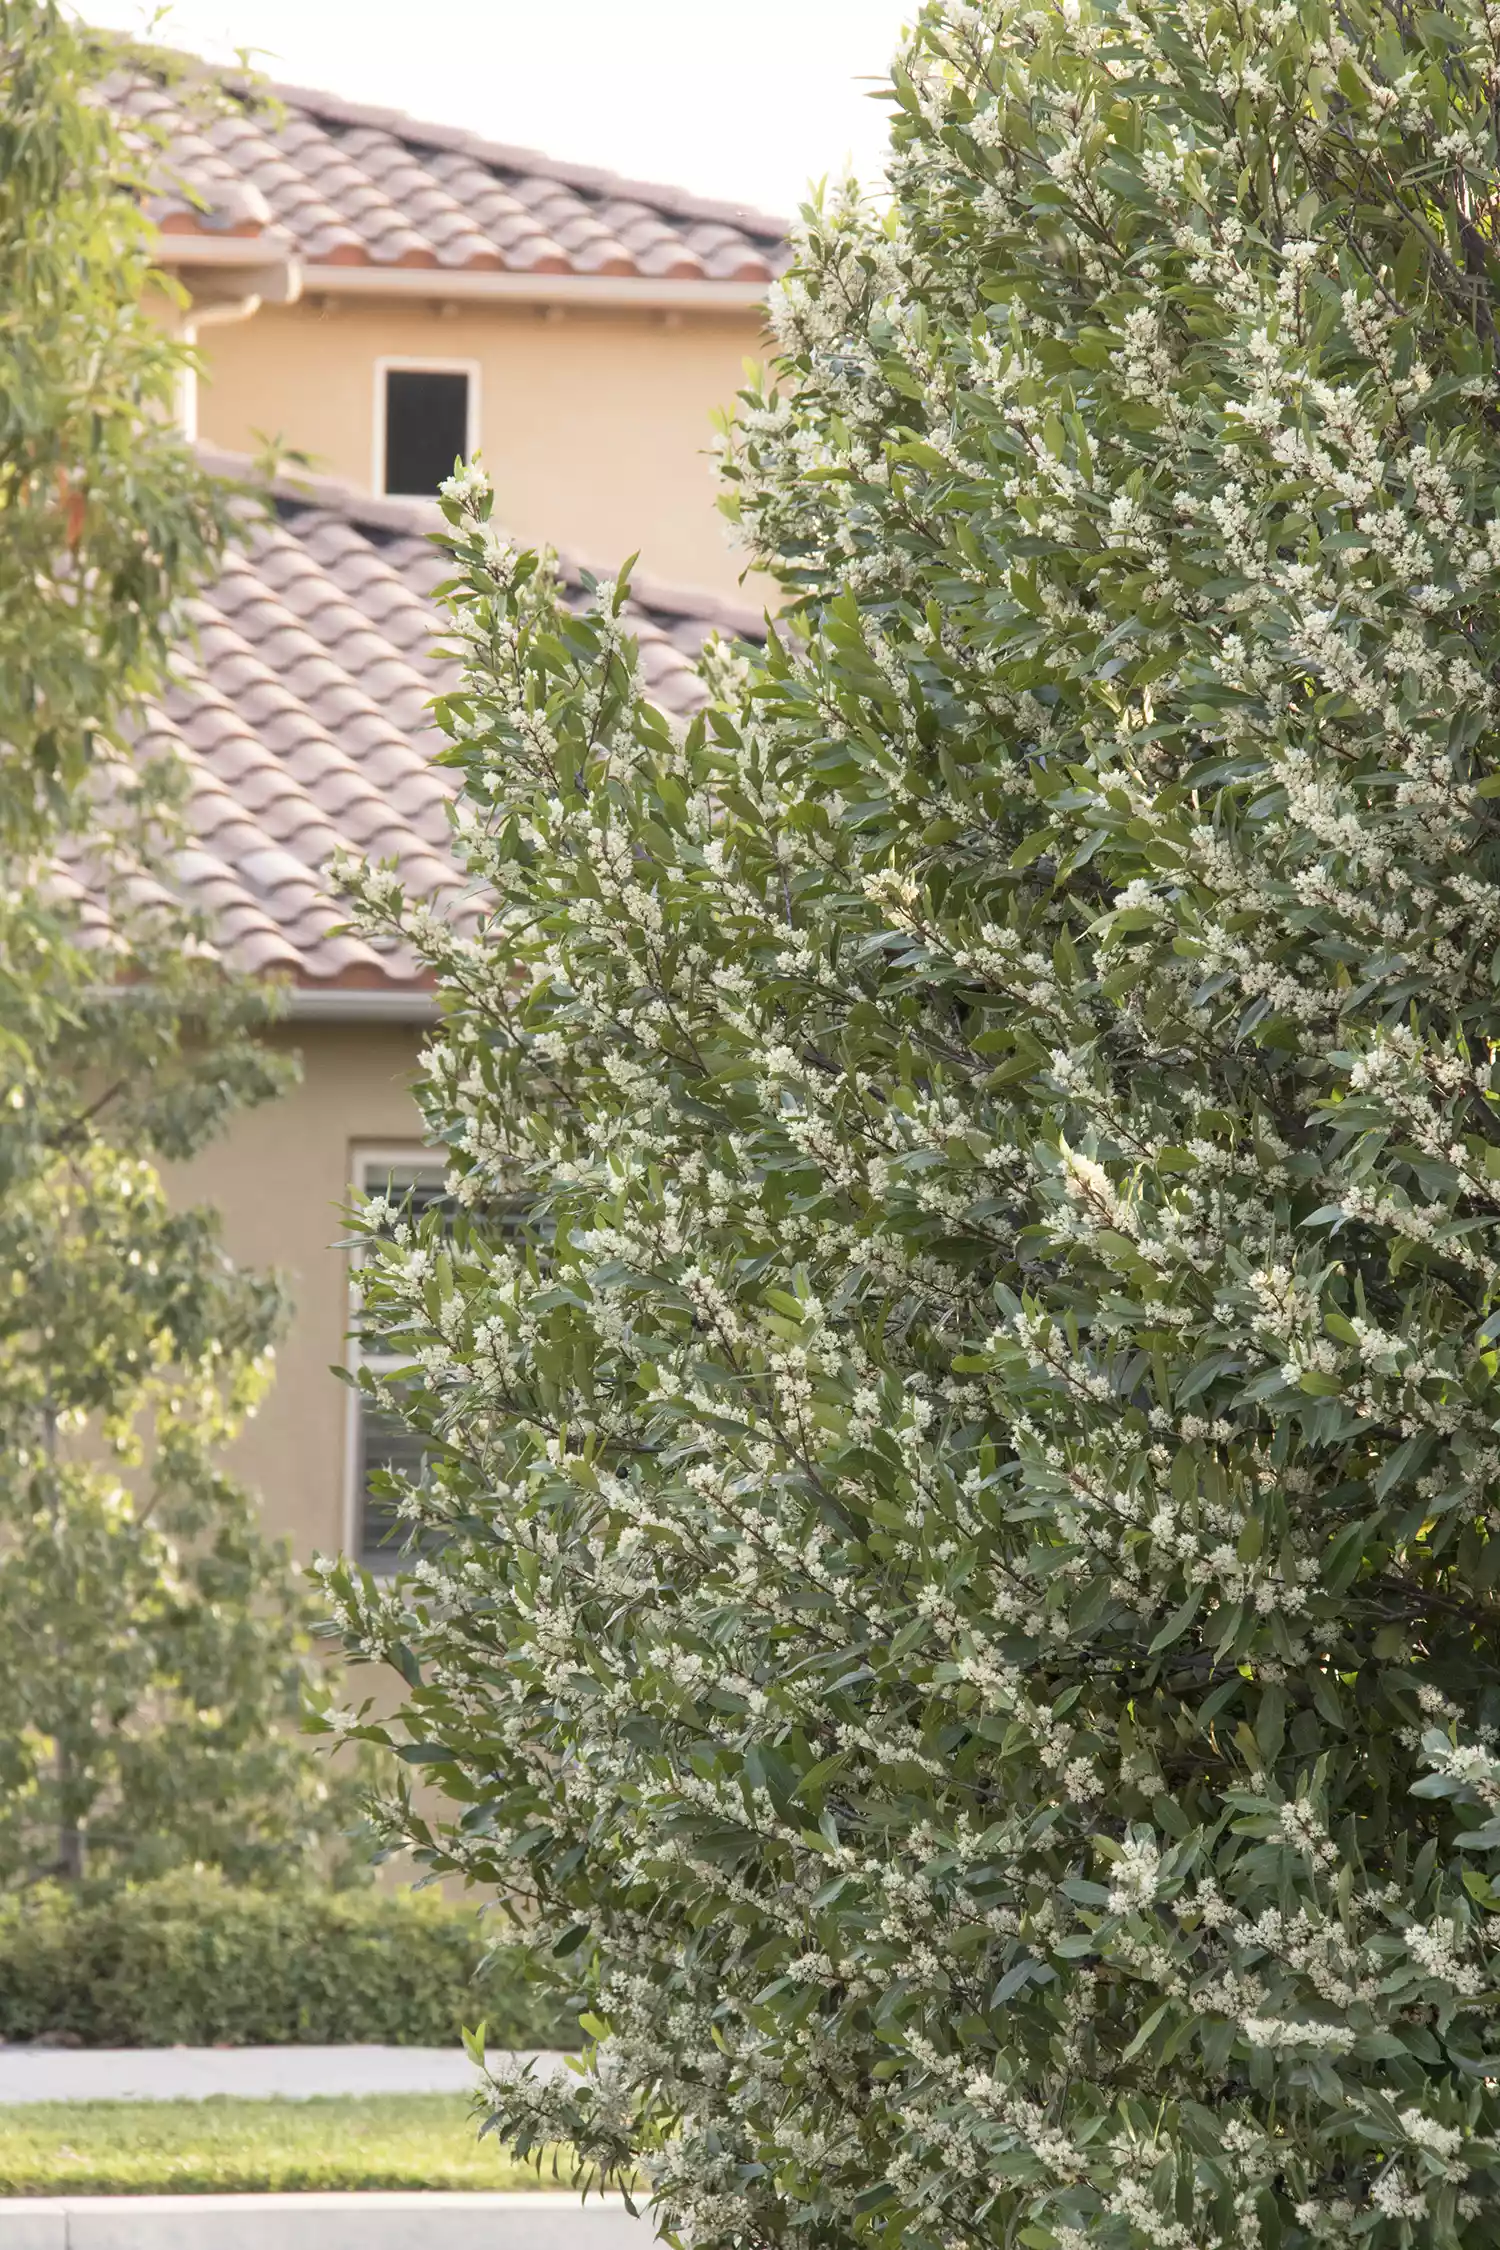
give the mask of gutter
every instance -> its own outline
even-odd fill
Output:
[[[764,309],[769,281],[722,281],[492,270],[309,264],[303,268],[302,280],[305,293],[374,298],[419,298],[448,303],[526,303],[585,309],[596,307],[739,313]]]
[[[297,263],[289,237],[261,228],[250,234],[231,234],[195,229],[157,228],[152,245],[153,260],[160,266],[187,265],[204,268],[285,267]]]
[[[450,302],[504,302],[661,310],[746,312],[763,308],[771,283],[764,280],[743,281],[424,266],[304,263],[296,257],[288,238],[278,232],[243,235],[157,230],[152,253],[160,266],[242,277],[248,268],[258,277],[281,276],[280,290],[268,285],[258,289],[266,303],[289,303],[310,292],[331,296],[417,298]]]
[[[291,985],[284,987],[275,1020],[366,1023],[371,1022],[423,1024],[435,1023],[439,1016],[437,996],[431,989],[405,987],[382,988]]]
[[[201,324],[211,319],[232,320],[250,317],[262,304],[287,305],[297,302],[303,290],[303,267],[284,239],[273,235],[238,236],[158,231],[152,248],[158,267],[173,271],[191,299],[188,320]]]

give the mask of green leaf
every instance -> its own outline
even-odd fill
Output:
[[[1153,1657],[1176,1643],[1189,1628],[1196,1618],[1203,1601],[1203,1588],[1194,1589],[1170,1616],[1150,1643],[1148,1653]]]

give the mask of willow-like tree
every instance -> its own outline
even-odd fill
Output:
[[[407,1671],[403,1748],[462,1808],[448,1824],[396,1826],[533,1919],[538,1963],[588,1999],[588,2075],[496,2086],[497,2129],[521,2147],[566,2138],[604,2170],[644,2169],[664,2219],[693,2243],[1136,2250],[1493,2245],[1500,2237],[1500,1073],[1500,381],[1500,19],[1478,5],[932,4],[896,65],[890,220],[839,197],[812,214],[776,303],[778,390],[746,399],[728,453],[732,506],[794,607],[763,653],[710,666],[713,706],[681,737],[643,699],[618,586],[574,618],[498,536],[482,476],[448,488],[465,684],[445,705],[468,862],[498,902],[478,944],[408,916],[446,987],[425,1098],[466,1218],[372,1250],[371,1305],[421,1378],[410,1412],[433,1454],[409,1511],[448,1542],[395,1591],[346,1590],[353,1639]],[[393,877],[359,878],[367,914],[402,914]]]
[[[263,1879],[319,1862],[349,1818],[347,1799],[295,1728],[309,1658],[310,1599],[284,1553],[261,1536],[251,1500],[216,1467],[217,1453],[264,1382],[280,1306],[271,1284],[231,1266],[208,1213],[170,1208],[157,1165],[190,1156],[238,1103],[273,1093],[281,1075],[255,1037],[260,1006],[215,967],[203,933],[175,908],[169,875],[177,776],[135,769],[131,715],[162,679],[188,596],[212,570],[233,524],[233,495],[201,472],[173,419],[184,354],[147,299],[172,287],[152,272],[144,200],[153,147],[121,131],[101,93],[119,50],[78,30],[47,0],[0,0],[0,1649],[0,1882],[145,1874],[184,1859]]]

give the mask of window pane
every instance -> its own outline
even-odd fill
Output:
[[[371,1480],[377,1472],[388,1471],[416,1480],[422,1475],[429,1456],[421,1438],[362,1394],[357,1403],[359,1416],[357,1481],[359,1520],[358,1550],[361,1563],[375,1571],[392,1571],[397,1567],[412,1527],[400,1519],[393,1499],[371,1490]],[[439,1543],[433,1535],[418,1542],[419,1546]]]
[[[386,1197],[412,1223],[435,1211],[440,1214],[445,1230],[451,1225],[458,1207],[445,1188],[446,1168],[442,1163],[415,1161],[383,1163],[366,1159],[360,1166],[360,1187],[366,1195]]]
[[[386,371],[384,488],[388,494],[436,497],[440,484],[454,472],[455,460],[468,456],[468,376],[462,372],[390,369]]]
[[[359,1186],[364,1194],[385,1197],[412,1223],[433,1212],[438,1213],[444,1233],[450,1234],[461,1207],[446,1187],[447,1166],[414,1160],[386,1162],[366,1158],[359,1167]],[[526,1231],[528,1206],[524,1196],[508,1197],[493,1192],[470,1213],[482,1232],[489,1231],[514,1241]],[[546,1225],[537,1231],[542,1237],[551,1231]]]

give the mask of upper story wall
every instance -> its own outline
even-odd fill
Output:
[[[743,561],[715,504],[712,413],[733,404],[747,362],[765,356],[759,313],[517,304],[473,304],[314,296],[288,306],[263,306],[251,319],[203,329],[196,419],[200,436],[232,451],[252,453],[266,436],[312,455],[314,467],[365,491],[378,490],[377,393],[381,362],[392,359],[467,366],[478,375],[477,442],[497,488],[497,516],[523,544],[552,544],[594,569],[611,570],[636,551],[643,571],[666,583],[757,602],[765,590],[742,579]]]

